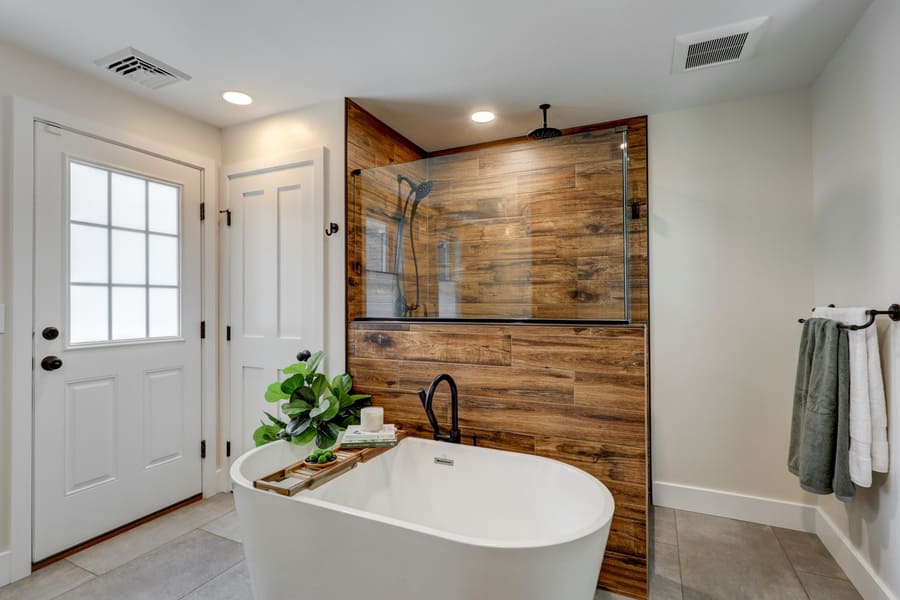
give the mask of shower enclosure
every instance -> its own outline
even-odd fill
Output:
[[[545,140],[506,144],[358,171],[354,174],[349,214],[351,263],[356,266],[350,283],[362,288],[349,312],[353,319],[515,320],[629,322],[629,198],[627,129],[620,128],[574,134]]]

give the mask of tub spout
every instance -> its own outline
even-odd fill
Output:
[[[427,392],[423,389],[418,390],[418,395],[425,411],[427,417],[433,429],[435,440],[444,441],[452,443],[460,443],[461,437],[458,421],[458,393],[456,384],[452,377],[448,374],[441,374],[432,381]],[[447,382],[451,393],[451,427],[450,432],[446,434],[442,434],[432,407],[434,396],[438,386],[442,382]]]

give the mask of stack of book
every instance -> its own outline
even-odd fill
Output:
[[[344,433],[341,443],[341,448],[346,449],[381,447],[391,447],[397,445],[397,430],[394,424],[385,424],[379,432],[369,432],[362,429],[361,425],[352,425],[348,427]]]

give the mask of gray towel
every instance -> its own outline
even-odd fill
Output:
[[[838,322],[828,319],[813,318],[806,321],[803,328],[799,352],[788,463],[789,471],[798,476],[802,489],[819,494],[833,494],[845,502],[854,499],[855,489],[849,477],[849,345],[847,331],[838,327]]]

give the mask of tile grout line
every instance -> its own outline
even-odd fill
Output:
[[[117,566],[102,573],[97,573],[88,568],[77,563],[71,559],[81,553],[77,553],[64,559],[70,562],[77,567],[82,569],[90,573],[96,577],[100,577],[117,569],[122,566],[147,555],[157,550],[163,546],[195,531],[201,529],[210,523],[225,515],[231,511],[226,511],[225,513],[201,522],[201,524],[186,532],[178,535],[151,548],[136,556],[127,562]],[[133,531],[137,532],[142,527],[161,520],[157,519],[148,523],[144,523],[133,529],[122,533],[120,536],[115,536],[98,544],[94,548],[125,535]],[[216,497],[212,496],[209,498],[205,498],[193,504],[174,511],[162,517],[163,518],[176,515],[182,510],[186,510],[194,506],[198,506]],[[92,549],[88,548],[85,551]]]
[[[810,596],[803,581],[799,576],[799,572],[779,537],[771,526],[767,526],[785,557],[801,588],[805,596],[810,600]]]
[[[180,596],[179,596],[177,600],[182,600],[206,585],[225,575],[226,573],[245,560],[242,553],[242,557],[235,563],[227,567],[222,571]],[[217,535],[210,532],[206,532],[212,535]],[[226,537],[221,539],[227,539]],[[233,540],[227,540],[233,542]]]
[[[679,577],[679,587],[682,600],[684,599],[684,586],[682,564],[679,539],[677,510],[673,509],[673,516],[675,532],[675,546],[678,557]]]

